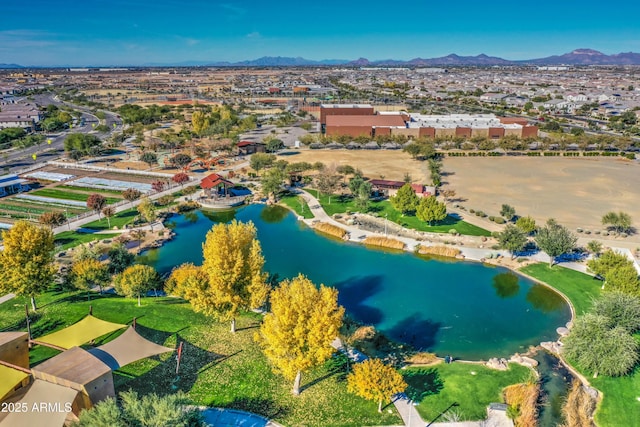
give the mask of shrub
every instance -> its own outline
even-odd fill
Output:
[[[424,352],[420,352],[412,355],[406,358],[405,362],[409,364],[428,365],[442,362],[442,360],[437,357],[434,353]]]
[[[469,213],[474,214],[475,212],[475,210],[473,209],[469,209]]]
[[[322,232],[342,239],[346,237],[347,231],[337,226],[327,223],[321,222],[314,225],[314,229]]]
[[[369,236],[362,242],[366,245],[376,246],[402,250],[405,248],[405,244],[402,242],[391,238],[374,236]]]
[[[420,246],[418,250],[418,254],[424,254],[441,256],[450,257],[454,257],[458,256],[461,252],[459,249],[451,247],[445,246]]]
[[[447,231],[449,232],[448,233],[455,236],[458,235],[458,231],[455,229],[451,229]]]
[[[489,221],[495,222],[496,218],[495,216],[490,216],[488,217]]]
[[[540,387],[536,382],[524,384],[517,384],[506,387],[503,392],[505,403],[515,410],[510,411],[511,415],[515,415],[515,425],[520,426],[533,427],[537,425],[537,403],[540,392]]]
[[[504,218],[500,217],[495,217],[495,222],[498,224],[505,224],[506,220]]]

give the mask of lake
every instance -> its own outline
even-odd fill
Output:
[[[392,339],[410,344],[419,349],[464,359],[475,360],[509,356],[514,353],[526,351],[529,346],[557,339],[556,327],[565,325],[571,316],[570,309],[564,299],[551,289],[537,284],[506,269],[467,261],[426,259],[410,253],[400,253],[368,248],[358,244],[339,241],[318,234],[296,219],[294,215],[284,208],[250,205],[238,209],[220,212],[198,211],[170,218],[177,236],[162,247],[145,253],[144,258],[162,273],[168,273],[172,268],[185,262],[202,263],[202,244],[208,231],[214,223],[235,219],[255,222],[265,258],[265,269],[281,278],[291,278],[301,272],[315,282],[335,287],[339,290],[339,301],[346,309],[347,313],[360,322],[373,325]]]

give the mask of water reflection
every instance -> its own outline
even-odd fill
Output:
[[[540,284],[536,284],[531,287],[526,296],[526,300],[536,309],[541,311],[546,314],[554,312],[563,309],[565,306],[565,301],[561,296],[549,288]]]
[[[236,209],[229,209],[225,210],[202,210],[201,213],[207,218],[212,221],[217,223],[220,222],[225,223],[229,223],[235,218],[237,211]]]
[[[518,293],[520,288],[518,275],[512,272],[504,272],[494,276],[492,285],[496,291],[496,295],[501,298],[508,298],[516,296]]]
[[[260,218],[266,223],[278,223],[284,220],[287,216],[289,212],[287,209],[280,206],[266,206],[260,213]]]

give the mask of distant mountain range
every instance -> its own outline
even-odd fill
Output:
[[[354,60],[329,59],[316,61],[298,57],[263,57],[253,60],[234,62],[188,61],[176,63],[148,63],[141,65],[148,67],[184,67],[201,66],[224,67],[277,67],[328,66],[341,65],[353,67],[405,66],[410,67],[483,66],[536,65],[640,65],[640,53],[631,52],[608,55],[592,49],[577,49],[568,53],[535,59],[523,60],[509,60],[482,54],[475,56],[461,56],[454,54],[436,58],[415,58],[407,61],[394,59],[370,61],[364,57]],[[16,64],[0,64],[0,69],[27,68]]]

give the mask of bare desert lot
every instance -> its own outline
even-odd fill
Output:
[[[640,226],[640,165],[636,161],[608,158],[578,158],[487,157],[483,158],[445,158],[444,163],[444,172],[452,173],[443,179],[449,187],[454,188],[459,196],[468,200],[463,203],[467,208],[480,209],[490,215],[498,215],[502,203],[513,205],[519,215],[530,215],[540,223],[551,217],[573,229],[579,227],[592,230],[603,229],[600,221],[603,214],[611,210],[621,210],[631,214],[636,227]]]
[[[300,150],[289,150],[278,157],[291,162],[307,162],[311,163],[320,162],[330,166],[333,162],[337,165],[350,165],[363,171],[366,176],[372,179],[385,179],[403,181],[406,172],[410,174],[414,182],[422,182],[427,184],[429,173],[426,163],[414,160],[407,154],[399,150],[320,150],[302,149]]]
[[[498,215],[502,204],[506,203],[515,207],[518,215],[531,215],[540,224],[552,217],[574,230],[578,227],[594,231],[603,229],[600,221],[603,214],[611,210],[624,211],[631,215],[636,228],[640,228],[640,164],[636,161],[614,158],[523,157],[448,157],[444,159],[444,187],[455,189],[467,209],[481,210],[490,215]],[[411,159],[409,155],[400,151],[376,150],[302,150],[295,154],[280,157],[292,162],[302,161],[313,162],[320,161],[326,164],[348,164],[360,169],[369,177],[402,180],[407,172],[412,176],[413,182],[430,183],[427,163]],[[624,240],[640,240],[636,235]]]

